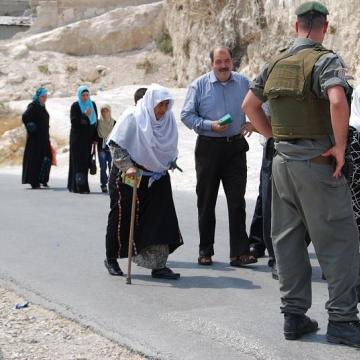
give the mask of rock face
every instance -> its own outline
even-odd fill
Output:
[[[116,8],[152,3],[158,1],[150,0],[81,0],[75,2],[72,0],[30,0],[31,7],[37,15],[37,18],[32,28],[32,32],[39,32],[52,29],[61,26],[81,20],[97,16],[105,13]]]
[[[174,56],[174,65],[179,85],[185,86],[197,76],[207,71],[208,67],[209,50],[217,45],[225,45],[233,48],[236,67],[252,77],[259,72],[264,62],[281,49],[287,46],[289,40],[295,36],[294,25],[296,8],[304,0],[165,0],[165,9],[167,25],[172,40]],[[360,47],[357,45],[360,33],[360,18],[358,14],[358,0],[343,0],[340,7],[337,0],[327,0],[326,4],[330,13],[329,20],[331,25],[324,45],[339,53],[344,59],[349,68],[349,72],[359,83],[360,75]]]
[[[84,20],[24,39],[22,42],[31,50],[41,51],[46,50],[81,56],[97,54],[100,55],[105,55],[138,49],[142,48],[157,37],[163,30],[164,22],[163,8],[162,2],[116,9],[91,19]]]

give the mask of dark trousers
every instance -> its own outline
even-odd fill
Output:
[[[227,201],[229,221],[230,245],[230,257],[240,256],[249,253],[249,242],[246,230],[245,194],[247,177],[246,152],[249,148],[245,138],[239,138],[227,143],[225,139],[210,138],[199,136],[197,140],[195,151],[195,162],[197,179],[196,191],[197,195],[198,217],[200,238],[199,255],[208,257],[214,255],[214,240],[216,219],[215,216],[215,209],[220,181],[222,182]]]
[[[110,172],[112,160],[111,154],[109,150],[105,150],[101,149],[102,150],[98,150],[98,156],[100,167],[100,180],[101,186],[106,186],[108,183],[108,178],[107,171],[109,171]]]
[[[119,239],[118,235],[119,227],[119,193],[117,183],[118,179],[119,171],[114,165],[110,170],[109,184],[110,206],[110,211],[108,216],[108,220],[105,245],[106,247],[106,259],[115,259],[119,257]]]
[[[262,164],[260,173],[259,194],[257,199],[249,236],[251,244],[260,251],[268,250],[270,261],[274,261],[274,253],[271,236],[271,196],[272,161],[274,149],[273,141],[269,140],[264,147],[262,160]]]
[[[262,193],[261,172],[260,174],[260,179],[258,196],[256,202],[253,216],[250,228],[249,239],[250,244],[260,252],[264,252],[266,248],[263,238],[263,222],[262,199]]]
[[[265,144],[264,148],[261,171],[260,175],[261,187],[262,210],[263,220],[263,240],[269,256],[271,260],[274,260],[275,258],[271,235],[271,215],[272,193],[272,165],[274,150],[274,143],[272,139],[270,139]]]

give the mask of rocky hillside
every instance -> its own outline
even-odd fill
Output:
[[[0,41],[0,103],[12,100],[29,99],[39,85],[45,85],[50,91],[51,96],[61,97],[74,95],[78,85],[84,83],[90,86],[92,91],[96,92],[100,89],[107,89],[130,84],[146,84],[157,82],[170,86],[175,85],[170,55],[159,51],[155,43],[165,33],[164,22],[163,3],[159,1],[140,0],[133,2],[141,4],[136,6],[124,6],[131,0],[123,0],[118,3],[120,7],[106,12],[104,14],[73,22],[55,29],[34,34],[28,33],[10,40]],[[60,1],[65,6],[65,0]],[[47,3],[43,0],[41,4]],[[60,3],[55,1],[49,3]]]
[[[280,49],[286,47],[287,43],[294,35],[295,9],[304,0],[165,0],[165,9],[167,24],[172,41],[174,56],[174,66],[179,85],[185,86],[194,78],[207,70],[209,50],[215,45],[226,45],[234,49],[237,67],[252,77],[257,73],[266,60]],[[329,20],[331,24],[325,45],[337,51],[344,59],[349,68],[349,72],[355,79],[355,83],[360,83],[360,47],[358,43],[360,33],[359,0],[341,0],[341,7],[338,0],[323,0],[330,12]]]
[[[251,77],[258,73],[264,62],[280,49],[285,47],[294,35],[295,9],[304,0],[166,0],[162,1],[142,0],[104,0],[98,8],[96,0],[78,0],[75,5],[71,0],[31,0],[32,7],[38,12],[38,20],[34,21],[37,34],[29,33],[14,40],[0,43],[0,101],[27,98],[39,84],[45,85],[57,96],[66,96],[73,93],[79,83],[87,83],[98,88],[156,81],[169,86],[186,86],[193,79],[208,70],[208,55],[211,48],[217,45],[227,45],[233,49],[236,68]],[[329,18],[331,24],[325,45],[335,50],[343,57],[349,68],[349,74],[355,78],[355,84],[360,82],[360,64],[358,40],[360,33],[360,18],[358,14],[358,0],[343,0],[341,8],[337,0],[324,0],[331,14]],[[39,24],[45,21],[44,15],[49,8],[60,24],[65,24],[49,31],[45,25],[39,28]],[[160,49],[168,54],[163,54]]]

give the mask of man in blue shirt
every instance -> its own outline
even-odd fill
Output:
[[[249,241],[246,231],[245,193],[247,176],[246,153],[249,147],[241,132],[246,120],[241,105],[249,88],[249,81],[245,76],[232,71],[233,63],[231,49],[224,47],[220,47],[210,51],[211,71],[193,81],[189,88],[181,114],[181,119],[187,127],[194,130],[198,135],[195,151],[197,182],[196,190],[198,199],[198,213],[200,240],[198,261],[200,265],[211,265],[214,253],[215,215],[215,208],[220,181],[222,182],[228,204],[230,239],[230,265],[239,267],[253,263],[257,261],[254,257],[249,255]],[[230,124],[222,125],[219,120],[227,114],[231,116],[232,120]]]

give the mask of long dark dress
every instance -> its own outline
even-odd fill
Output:
[[[134,235],[135,247],[135,254],[141,253],[143,250],[152,245],[168,244],[169,248],[169,254],[175,251],[183,242],[179,227],[173,199],[169,173],[157,180],[148,188],[149,176],[143,176],[137,194],[137,203],[135,229]],[[117,187],[120,197],[120,211],[121,215],[119,240],[121,245],[120,252],[120,258],[128,257],[128,243],[131,214],[132,188],[121,182],[121,176],[117,177]]]
[[[157,181],[154,181],[149,188],[149,176],[143,176],[137,194],[136,216],[134,238],[135,243],[134,250],[134,255],[142,254],[148,250],[152,249],[158,252],[158,258],[165,258],[183,244],[183,240],[181,234],[172,195],[170,177],[168,172]],[[127,152],[117,147],[114,154],[115,161],[112,167],[109,182],[109,188],[111,204],[110,205],[111,209],[109,214],[106,238],[106,253],[107,259],[126,258],[128,255],[128,242],[131,214],[132,192],[132,188],[122,182],[121,172],[115,164],[121,163],[124,168],[128,167],[133,162],[126,156]],[[167,249],[167,254],[163,254],[163,247],[160,246],[165,244]]]
[[[91,158],[92,143],[96,138],[96,124],[91,125],[88,117],[82,113],[78,102],[72,103],[70,114],[71,123],[70,140],[70,159],[69,163],[68,188],[70,192],[81,193],[86,193],[90,192],[88,181],[88,174]],[[97,116],[97,109],[95,104],[93,101],[93,105]]]
[[[22,114],[22,119],[27,131],[27,137],[23,160],[22,184],[30,184],[37,187],[41,184],[46,184],[49,180],[49,176],[51,164],[51,156],[49,136],[49,115],[45,107],[34,101],[28,105],[27,110]]]

